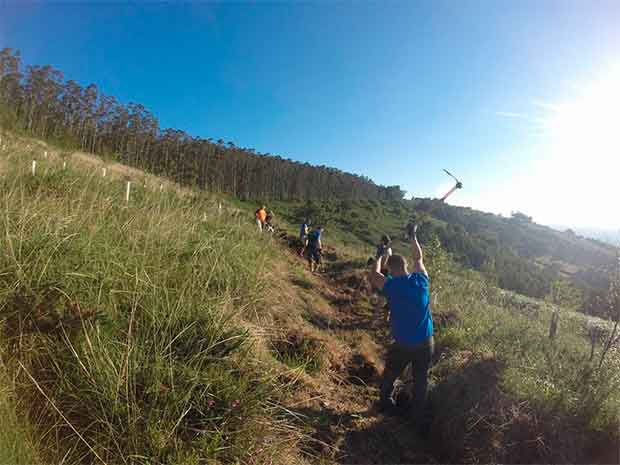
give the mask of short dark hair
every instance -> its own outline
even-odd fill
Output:
[[[387,263],[387,266],[389,270],[395,270],[393,269],[405,271],[406,270],[407,264],[406,260],[403,256],[396,254],[389,256]]]

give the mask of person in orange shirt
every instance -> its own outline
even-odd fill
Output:
[[[262,231],[266,221],[267,215],[266,207],[262,205],[262,207],[255,212],[256,222],[260,233]]]

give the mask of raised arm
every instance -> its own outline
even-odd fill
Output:
[[[381,266],[383,257],[379,257],[375,262],[369,274],[369,280],[372,286],[377,289],[382,290],[385,284],[386,280],[385,276],[381,272]]]
[[[428,276],[428,274],[423,262],[423,257],[422,250],[417,238],[417,225],[413,225],[411,229],[411,244],[412,248],[413,260],[413,271],[415,272],[422,273]]]

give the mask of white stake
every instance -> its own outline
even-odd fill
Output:
[[[102,177],[105,177],[106,176],[107,168],[103,167],[105,168],[102,168]]]
[[[44,158],[48,159],[47,158],[48,156],[48,152],[46,151],[44,151]]]
[[[131,185],[131,181],[127,181],[126,192],[126,200],[127,204],[129,202],[130,194]]]
[[[222,209],[222,205],[220,201],[218,204],[218,213],[221,214]]]
[[[163,192],[163,189],[164,187],[162,182],[160,185],[160,192]]]
[[[33,160],[32,163],[32,175],[35,176],[36,174],[36,160]]]
[[[67,169],[66,168],[66,161],[63,161],[63,170]]]
[[[203,221],[206,221],[207,219],[206,213],[203,213]]]

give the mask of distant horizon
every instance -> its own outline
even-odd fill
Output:
[[[441,197],[454,183],[441,169],[449,169],[463,181],[464,188],[454,193],[447,203],[505,216],[520,210],[542,225],[571,224],[571,228],[620,229],[620,212],[615,204],[620,147],[615,126],[620,114],[620,2],[607,0],[593,4],[575,0],[504,2],[471,1],[460,3],[439,0],[414,2],[265,4],[191,3],[187,4],[121,3],[70,3],[4,1],[0,6],[0,46],[21,50],[24,64],[51,65],[82,85],[92,84],[123,102],[139,102],[156,114],[161,126],[179,129],[198,137],[220,139],[262,152],[366,176],[381,185],[399,185],[411,197]]]

